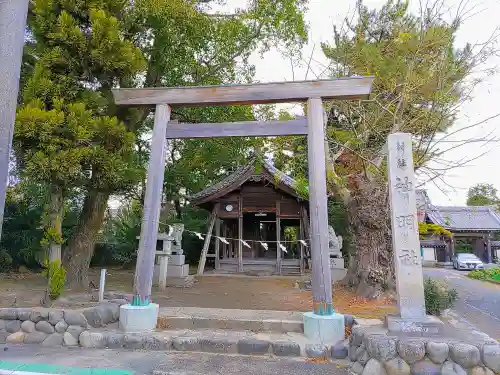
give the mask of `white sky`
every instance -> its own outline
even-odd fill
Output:
[[[306,77],[306,63],[292,69],[290,62],[275,50],[266,54],[263,59],[256,55],[251,61],[256,67],[256,81],[267,82],[313,79],[325,69],[327,62],[322,53],[319,43],[331,41],[333,36],[333,24],[340,24],[345,16],[352,13],[356,0],[310,0],[307,20],[310,26],[309,42],[304,51],[304,57],[308,59],[314,48],[312,70]],[[472,143],[448,152],[444,158],[448,160],[459,161],[466,156],[470,158],[488,151],[488,153],[464,167],[449,170],[444,177],[444,182],[429,183],[425,185],[433,203],[439,205],[461,205],[465,204],[467,190],[471,185],[481,182],[491,183],[500,190],[500,174],[496,168],[500,163],[500,142],[492,142],[486,145],[482,143]],[[500,112],[500,75],[488,79],[477,88],[472,101],[463,105],[459,119],[450,132],[477,122]],[[476,14],[465,22],[458,35],[457,44],[462,45],[468,42],[475,43],[485,41],[499,25],[498,18],[500,11],[500,0],[469,0],[469,8],[473,7]],[[480,126],[460,132],[447,140],[480,139],[493,132],[488,138],[496,137],[500,140],[500,131],[497,125],[500,121],[499,117]],[[227,0],[230,7],[245,7],[247,0]],[[365,0],[365,4],[371,7],[378,7],[386,2],[379,0]],[[446,6],[455,11],[459,0],[445,0]],[[445,143],[440,148],[447,149],[456,145],[456,143]],[[489,62],[489,65],[500,65],[500,57]],[[418,0],[410,0],[410,6],[418,7]]]

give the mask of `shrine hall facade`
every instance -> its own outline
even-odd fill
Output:
[[[240,167],[226,178],[198,193],[189,197],[191,204],[212,212],[209,227],[209,240],[205,242],[204,251],[207,259],[214,258],[215,272],[228,273],[239,272],[265,274],[298,274],[303,272],[308,258],[308,248],[306,240],[309,232],[308,201],[297,192],[294,180],[274,167],[270,161],[253,158],[246,164]],[[209,241],[213,231],[214,236],[225,238],[225,242],[216,239]],[[205,261],[203,259],[201,269],[198,274],[204,273]]]

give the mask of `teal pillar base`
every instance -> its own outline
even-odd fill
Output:
[[[149,296],[147,297],[142,298],[140,295],[135,295],[132,299],[130,305],[135,306],[147,306],[150,304],[150,300]]]
[[[335,344],[345,339],[345,331],[344,316],[341,314],[335,313],[328,315],[320,315],[313,312],[308,312],[303,314],[304,332],[305,336],[314,343],[323,344]]]

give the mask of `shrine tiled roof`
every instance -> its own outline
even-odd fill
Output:
[[[428,217],[433,223],[438,224],[449,230],[462,231],[500,231],[500,217],[496,211],[488,206],[432,206],[432,205],[425,210]]]
[[[295,192],[295,180],[278,169],[267,159],[262,160],[262,171],[259,173],[256,172],[256,158],[254,157],[246,164],[237,168],[236,170],[225,178],[201,191],[188,197],[188,200],[195,204],[207,200],[211,197],[219,196],[237,188],[247,181],[258,175],[266,174],[274,180],[272,181],[280,181],[278,182]]]

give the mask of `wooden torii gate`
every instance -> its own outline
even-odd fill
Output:
[[[214,137],[308,135],[309,192],[310,214],[310,239],[312,267],[313,313],[319,315],[333,315],[331,275],[329,265],[328,240],[328,224],[324,132],[324,119],[322,99],[334,100],[360,99],[369,97],[373,77],[351,77],[338,79],[309,81],[299,81],[276,83],[168,88],[126,88],[113,90],[116,105],[143,106],[156,106],[150,159],[148,167],[143,216],[134,283],[134,297],[132,306],[148,306],[150,301],[163,184],[167,138],[203,138]],[[307,120],[273,121],[251,121],[231,123],[208,123],[200,124],[170,123],[171,107],[182,106],[253,104],[265,104],[307,101]]]

